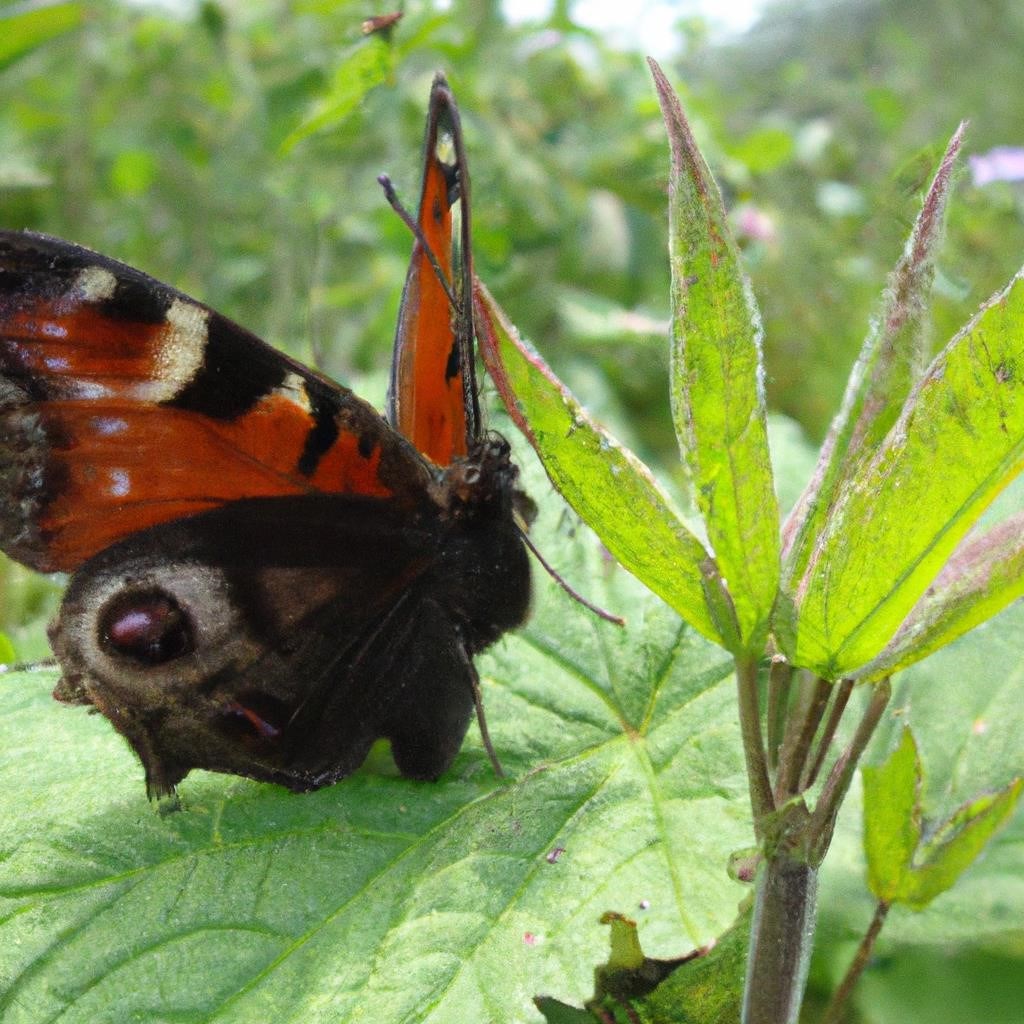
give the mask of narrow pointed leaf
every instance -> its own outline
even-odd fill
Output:
[[[7,13],[0,14],[0,69],[53,38],[77,27],[83,19],[83,4],[75,2],[66,3],[17,5]]]
[[[904,729],[899,746],[881,766],[867,766],[862,771],[864,810],[864,846],[867,863],[869,889],[880,900],[892,902],[910,868],[913,856],[921,837],[919,799],[921,780],[921,766],[916,744],[909,729]]]
[[[714,554],[735,606],[742,642],[748,651],[761,650],[779,583],[779,522],[767,442],[760,317],[727,224],[720,193],[698,149],[675,93],[656,63],[650,63],[669,136],[672,158],[670,185],[670,248],[673,312],[672,343],[672,404],[676,431]]]
[[[875,679],[900,670],[929,655],[998,613],[1024,594],[1024,511],[974,537],[968,537],[954,554],[932,586],[928,589],[881,654],[855,675],[862,679]]]
[[[793,661],[830,679],[854,673],[880,652],[993,498],[1024,468],[1024,276],[1020,272],[1003,291],[991,299],[932,362],[879,451],[859,464],[840,495],[796,593],[796,636],[786,645]]]
[[[939,895],[952,887],[963,872],[976,860],[996,831],[1006,823],[1017,806],[1024,784],[1024,780],[1018,779],[998,793],[983,796],[962,807],[919,852],[918,863],[907,875],[895,899],[915,910],[921,910]]]
[[[476,284],[479,343],[486,366],[515,422],[536,450],[552,483],[601,539],[614,557],[707,638],[723,644],[731,633],[729,612],[711,558],[700,542],[679,519],[642,462],[588,417],[578,402],[539,357],[522,340],[482,284]],[[711,609],[718,609],[717,622]]]
[[[784,587],[801,579],[839,491],[849,478],[857,464],[876,451],[895,421],[911,389],[923,371],[927,354],[926,311],[934,274],[934,254],[940,239],[952,173],[967,124],[962,123],[951,139],[925,198],[903,253],[890,276],[877,314],[849,379],[841,409],[830,427],[813,477],[788,518],[783,531]],[[787,624],[781,623],[780,632],[787,633]]]

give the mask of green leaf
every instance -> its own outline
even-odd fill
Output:
[[[393,50],[385,40],[377,36],[372,36],[355,47],[346,59],[336,69],[332,86],[328,93],[317,102],[313,111],[287,135],[281,145],[281,151],[286,154],[300,141],[318,132],[337,129],[353,114],[371,90],[386,81],[393,71]]]
[[[868,869],[868,882],[870,890],[878,899],[889,903],[893,902],[910,867],[921,836],[919,798],[921,767],[916,745],[910,730],[905,728],[899,745],[883,764],[877,767],[865,766],[862,771],[864,808],[864,846]]]
[[[751,911],[745,910],[731,927],[711,948],[690,959],[675,970],[648,995],[636,1002],[642,1019],[650,1024],[733,1024],[739,1020],[747,955],[750,939]]]
[[[153,155],[145,150],[129,149],[119,153],[115,159],[110,172],[110,182],[114,191],[126,196],[137,196],[146,192],[152,184],[157,174],[157,162]]]
[[[923,771],[917,748],[909,729],[904,729],[900,744],[883,766],[863,769],[864,799],[864,845],[868,866],[868,883],[873,894],[883,903],[900,903],[919,911],[952,886],[979,855],[995,832],[1009,819],[1024,788],[1024,780],[1016,779],[996,794],[987,794],[968,801],[937,827],[929,837],[923,840],[921,798]]]
[[[920,912],[893,910],[886,919],[876,969],[869,969],[858,986],[857,1005],[887,1020],[931,1024],[938,1020],[1014,1022],[1019,1015],[1021,924],[1024,919],[1024,818],[1019,801],[1016,814],[957,883]],[[899,744],[905,721],[912,721],[916,743],[928,771],[922,781],[920,801],[928,819],[947,818],[982,792],[1005,790],[1024,762],[1024,602],[1018,602],[999,616],[895,677],[891,713],[880,723],[875,750],[890,751]],[[865,888],[864,825],[860,786],[855,786],[843,808],[834,842],[823,867],[813,977],[830,992],[849,964],[855,943],[871,914],[871,899]],[[958,990],[961,984],[978,986],[983,982],[992,988],[968,992]],[[853,701],[867,688],[858,686]]]
[[[843,488],[847,486],[856,467],[879,448],[895,421],[914,384],[921,378],[927,353],[926,312],[935,271],[934,255],[940,239],[953,170],[966,126],[962,123],[952,138],[929,189],[903,253],[890,276],[882,301],[849,379],[841,408],[822,446],[817,466],[808,486],[787,519],[783,532],[783,587],[792,593],[797,592],[814,556],[815,547]],[[793,623],[784,617],[778,626],[783,638],[793,633]],[[781,607],[792,610],[789,601]]]
[[[723,643],[733,616],[719,588],[713,562],[698,539],[682,523],[642,462],[594,422],[533,349],[523,341],[482,284],[476,283],[478,343],[487,369],[518,428],[536,450],[552,483],[601,539],[614,557],[707,638]]]
[[[593,1024],[595,1018],[587,1010],[569,1005],[549,996],[538,996],[534,1001],[537,1008],[542,1014],[548,1024]]]
[[[1024,780],[1018,779],[998,793],[983,796],[961,807],[952,818],[942,824],[934,836],[921,846],[918,865],[909,874],[897,899],[913,909],[920,910],[952,886],[981,853],[995,832],[1007,822],[1015,809],[1024,787]]]
[[[81,23],[83,15],[83,4],[76,2],[48,4],[30,3],[18,5],[6,12],[0,12],[0,69],[55,37],[75,28]]]
[[[857,670],[879,653],[991,500],[1024,467],[1024,275],[1018,274],[1005,290],[992,298],[932,363],[879,450],[859,464],[832,510],[797,594],[797,633],[788,652],[795,662],[831,679]]]
[[[0,677],[0,1016],[6,1024],[148,1020],[306,1023],[323,1020],[526,1022],[537,1018],[530,1000],[544,990],[583,1002],[608,941],[597,917],[612,906],[642,914],[653,955],[673,956],[706,944],[728,927],[743,889],[727,877],[728,854],[751,841],[748,800],[736,725],[730,658],[700,638],[626,574],[609,567],[590,534],[571,522],[534,468],[526,484],[542,508],[535,539],[567,574],[591,580],[603,601],[631,608],[627,630],[603,623],[540,578],[532,622],[479,659],[492,736],[511,779],[496,781],[474,732],[447,777],[432,785],[365,770],[334,787],[300,796],[248,781],[195,772],[181,785],[182,811],[161,816],[145,801],[141,768],[104,719],[51,701],[52,676]]]
[[[855,674],[860,678],[873,679],[900,670],[929,655],[993,616],[1024,594],[1024,513],[1018,513],[1001,523],[965,540],[877,658]]]
[[[669,206],[673,312],[671,388],[673,415],[682,455],[692,479],[713,552],[735,607],[743,649],[749,653],[761,653],[779,582],[779,521],[768,450],[759,312],[728,227],[720,193],[698,149],[676,95],[656,64],[650,61],[669,138],[672,157]]]
[[[612,926],[611,951],[608,961],[595,969],[595,994],[586,1004],[587,1010],[580,1010],[549,997],[539,997],[536,1002],[549,1024],[585,1024],[589,1022],[625,1024],[733,1024],[739,1020],[746,960],[750,936],[751,913],[748,907],[713,947],[698,950],[686,957],[670,960],[650,958],[643,954],[636,922],[617,913],[607,913],[601,919]],[[625,963],[617,946],[631,951]]]

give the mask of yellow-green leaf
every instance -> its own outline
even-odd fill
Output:
[[[886,902],[893,901],[908,870],[920,839],[920,814],[918,802],[921,779],[921,767],[916,744],[909,729],[904,729],[899,745],[886,762],[877,767],[867,766],[862,771],[864,799],[864,845],[868,868],[868,883],[873,895]]]
[[[811,481],[790,514],[783,530],[783,589],[790,593],[798,589],[837,498],[859,464],[880,448],[915,383],[921,378],[926,360],[925,314],[934,274],[934,253],[938,244],[953,171],[965,128],[963,123],[954,134],[927,193],[903,254],[889,278],[882,302],[849,379],[842,405],[830,428]],[[789,651],[794,625],[788,614],[795,607],[791,601],[781,602],[776,627],[783,647]]]
[[[10,63],[45,42],[78,26],[82,20],[83,8],[81,3],[68,3],[19,5],[11,11],[0,14],[0,67]]]
[[[933,361],[878,451],[858,465],[839,496],[795,593],[796,633],[787,647],[794,662],[831,678],[855,672],[881,651],[992,499],[1024,468],[1024,274],[1018,273],[1005,290],[992,298]]]
[[[877,658],[855,674],[859,679],[874,679],[898,671],[929,655],[998,613],[1024,594],[1024,511],[964,541]]]
[[[779,581],[779,519],[768,450],[759,313],[729,230],[720,193],[699,151],[675,93],[656,64],[650,62],[670,141],[672,160],[670,183],[670,253],[673,307],[671,393],[674,421],[682,455],[690,473],[711,546],[735,608],[742,646],[749,651],[762,650]]]
[[[356,46],[335,72],[332,88],[316,105],[314,109],[285,139],[280,149],[286,153],[303,139],[318,132],[338,127],[356,110],[368,92],[385,81],[391,72],[393,64],[392,51],[387,42],[377,36],[373,36]]]
[[[514,421],[535,448],[552,483],[595,532],[617,560],[706,637],[729,646],[731,612],[719,585],[713,561],[702,545],[677,516],[642,462],[587,416],[581,405],[531,348],[524,343],[482,284],[476,284],[479,342],[484,361]]]

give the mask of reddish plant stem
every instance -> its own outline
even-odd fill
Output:
[[[759,874],[748,957],[742,1012],[742,1024],[797,1024],[813,945],[813,937],[816,920],[817,870],[791,850],[778,848],[765,861]]]
[[[736,658],[736,669],[739,718],[748,778],[754,823],[755,835],[759,843],[763,840],[766,820],[775,810],[761,725],[758,686],[758,664],[756,660]]]
[[[830,844],[839,808],[851,784],[858,762],[872,736],[891,697],[891,682],[886,677],[873,686],[871,697],[851,742],[837,760],[830,773],[809,822],[809,834],[812,838],[815,862],[820,864]]]
[[[832,687],[825,679],[817,678],[814,682],[809,698],[805,705],[792,741],[783,751],[780,761],[775,787],[775,799],[780,804],[798,792],[799,780],[808,757],[811,746],[831,694]]]
[[[767,721],[767,751],[769,772],[774,772],[778,769],[779,752],[782,741],[791,688],[793,668],[787,661],[772,661],[769,674],[766,721]]]
[[[852,679],[846,678],[833,687],[832,704],[829,715],[820,737],[814,757],[808,763],[800,787],[802,791],[810,788],[816,781],[849,700],[854,684]]]
[[[842,1021],[844,1009],[855,986],[870,960],[873,948],[891,905],[884,901],[879,901],[871,922],[859,945],[855,955],[840,984],[835,991],[822,1018],[822,1024],[838,1024]]]

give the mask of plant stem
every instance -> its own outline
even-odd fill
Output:
[[[832,707],[818,743],[815,755],[808,765],[808,769],[801,783],[801,790],[810,788],[816,781],[852,692],[854,684],[853,679],[845,678],[833,690]]]
[[[831,685],[824,679],[816,678],[798,728],[793,737],[793,742],[784,749],[781,759],[775,789],[776,799],[780,804],[797,792],[800,777],[809,755],[810,748],[832,691]]]
[[[835,991],[823,1016],[822,1024],[840,1024],[845,1006],[854,988],[870,959],[874,944],[886,919],[891,904],[879,900],[872,920],[858,947],[855,955],[840,984]]]
[[[758,665],[755,659],[736,659],[736,671],[739,717],[749,785],[755,835],[759,842],[763,839],[764,828],[767,817],[775,810],[768,770],[760,717],[758,686]]]
[[[823,680],[818,680],[800,707],[797,724],[787,731],[780,760],[776,791],[779,807],[771,817],[758,823],[754,779],[751,775],[751,790],[755,811],[755,830],[765,855],[758,879],[743,999],[742,1024],[797,1024],[812,951],[815,924],[818,868],[831,842],[840,803],[846,795],[858,763],[891,697],[890,680],[884,679],[872,689],[870,701],[850,743],[833,766],[812,813],[807,811],[803,792],[796,791],[828,698],[822,696]],[[756,712],[756,690],[747,678],[740,681],[741,720],[752,708],[743,706],[743,687],[754,689],[753,707]],[[827,742],[829,726],[821,739]],[[742,666],[736,665],[739,679]],[[841,694],[835,700],[846,702]]]
[[[784,732],[785,718],[789,703],[793,668],[789,663],[782,660],[773,660],[770,669],[769,676],[766,721],[767,721],[767,752],[769,768],[773,773],[778,767],[779,750]]]
[[[747,966],[741,1024],[795,1024],[799,1015],[813,944],[813,936],[816,919],[817,869],[789,850],[779,848],[765,861],[759,874]]]
[[[871,698],[850,744],[836,762],[817,802],[809,824],[809,833],[812,838],[815,863],[820,863],[830,844],[839,808],[850,786],[858,763],[891,697],[891,684],[889,678],[885,677],[873,687]]]

